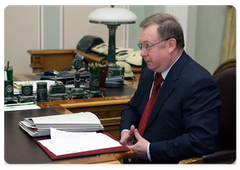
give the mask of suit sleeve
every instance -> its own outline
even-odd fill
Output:
[[[217,150],[218,144],[218,139],[219,113],[219,109],[221,105],[221,99],[219,90],[214,80],[205,78],[207,79],[202,79],[189,86],[188,91],[187,90],[183,99],[182,114],[183,116],[182,121],[185,131],[182,135],[170,140],[156,142],[150,143],[150,151],[151,157],[153,162],[164,163],[176,163],[180,160],[214,152]]]

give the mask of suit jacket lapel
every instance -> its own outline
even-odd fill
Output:
[[[162,107],[164,103],[174,90],[175,89],[174,82],[178,80],[180,75],[181,69],[182,69],[184,64],[185,64],[187,59],[187,55],[184,51],[178,61],[173,65],[168,74],[165,80],[164,81],[163,86],[162,86],[156,101],[151,114],[148,121],[145,129],[149,128],[148,127],[159,113],[160,113]]]
[[[164,103],[168,97],[172,92],[174,89],[175,88],[173,83],[172,81],[168,81],[166,80],[161,88],[161,89],[157,98],[154,106],[150,116],[149,118],[146,126],[145,129],[149,128],[148,127],[159,113],[160,113],[160,111]]]

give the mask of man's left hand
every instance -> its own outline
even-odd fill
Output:
[[[138,157],[136,158],[143,160],[149,159],[147,157],[147,147],[149,143],[149,142],[140,135],[137,129],[135,129],[134,132],[135,137],[137,142],[136,143],[136,144],[129,146],[128,147],[134,151],[134,157]]]

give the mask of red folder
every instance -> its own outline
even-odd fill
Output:
[[[101,149],[89,151],[75,153],[63,155],[60,155],[58,156],[53,153],[44,146],[39,142],[40,140],[49,139],[49,137],[42,137],[40,138],[33,138],[36,143],[43,149],[52,160],[68,158],[79,157],[95,155],[107,153],[111,153],[122,152],[129,151],[130,149],[124,145],[120,143],[122,146],[117,147],[113,147],[104,149]],[[114,138],[114,137],[107,133],[103,133],[106,135],[112,138],[113,139],[118,141],[118,140]]]

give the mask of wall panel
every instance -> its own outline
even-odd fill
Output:
[[[14,74],[29,73],[33,72],[32,71],[29,65],[30,65],[30,56],[27,52],[28,49],[38,49],[39,45],[39,31],[38,14],[39,14],[38,10],[38,6],[6,6],[4,13],[4,63],[6,64],[7,61],[10,61],[10,65],[12,65],[14,70]]]
[[[93,35],[101,37],[107,44],[108,41],[108,29],[106,25],[100,24],[96,24],[90,23],[88,19],[88,15],[93,11],[99,8],[103,8],[105,7],[109,8],[109,6],[85,6],[83,5],[77,6],[66,5],[68,6],[64,6],[64,13],[64,29],[63,27],[64,33],[64,48],[67,49],[75,49],[78,42],[83,36],[88,35]],[[124,38],[124,30],[123,32],[124,27],[122,25],[117,28],[116,35],[116,45],[121,46],[123,46]],[[123,8],[125,6],[114,6]]]

